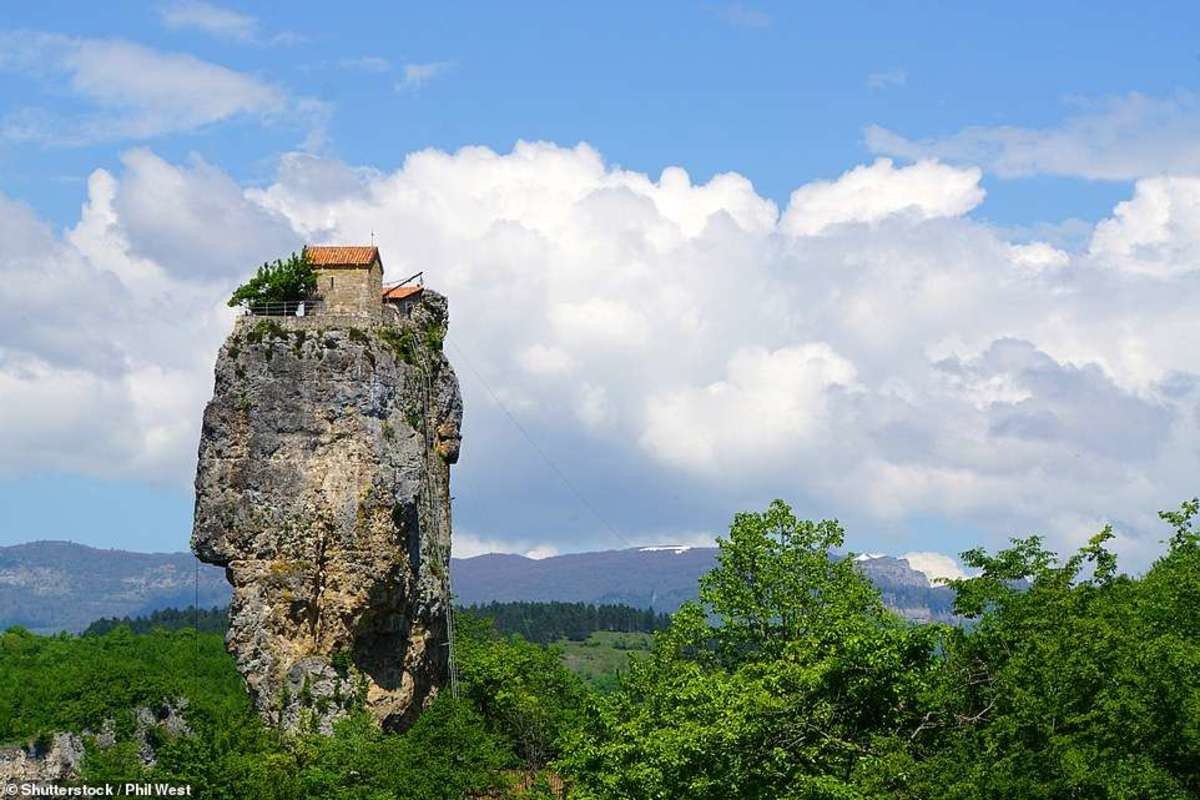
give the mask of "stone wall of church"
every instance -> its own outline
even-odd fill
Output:
[[[378,320],[382,318],[382,267],[376,262],[370,269],[340,268],[318,268],[318,293],[324,300],[323,314],[363,316]]]

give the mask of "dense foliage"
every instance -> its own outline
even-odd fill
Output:
[[[585,698],[584,684],[564,667],[559,651],[527,642],[519,637],[501,634],[486,620],[460,613],[456,618],[456,655],[462,695],[480,711],[490,732],[500,737],[529,770],[540,769],[559,755],[564,740],[579,724]]]
[[[157,610],[146,616],[128,617],[107,617],[96,620],[84,630],[83,635],[102,635],[121,626],[128,627],[132,632],[140,634],[148,633],[157,628],[168,630],[179,630],[190,627],[205,633],[225,633],[228,628],[228,607],[215,607],[208,609],[196,609],[192,605],[182,609],[168,608]]]
[[[246,306],[251,307],[262,304],[301,301],[312,296],[317,286],[317,275],[304,252],[298,255],[294,253],[287,259],[263,264],[250,279],[236,289],[228,302],[228,306]]]
[[[863,760],[870,758],[880,737],[905,728],[916,715],[921,691],[934,670],[938,628],[911,626],[884,608],[878,593],[848,559],[829,559],[828,552],[842,544],[842,532],[835,522],[801,522],[778,500],[763,514],[738,514],[727,540],[721,540],[717,566],[701,580],[700,602],[683,605],[647,660],[634,663],[625,687],[597,707],[564,762],[584,797],[780,798],[850,796]]]
[[[64,634],[44,638],[15,627],[0,635],[0,742],[18,741],[56,730],[100,729],[107,718],[115,721],[118,732],[127,733],[133,729],[133,711],[138,705],[154,706],[166,698],[185,696],[191,701],[188,716],[217,722],[245,717],[250,709],[240,677],[225,650],[220,636],[187,630],[170,632],[160,630],[144,636],[134,635],[128,628],[120,627],[103,636],[74,637]]]
[[[248,701],[241,679],[218,634],[156,627],[141,636],[122,625],[96,635],[40,637],[15,627],[0,635],[0,744],[45,741],[52,731],[99,731],[112,719],[119,744],[109,748],[90,746],[84,777],[88,781],[141,779],[192,783],[204,798],[459,798],[507,787],[515,770],[533,771],[559,755],[559,743],[583,707],[583,683],[565,669],[558,652],[497,632],[487,621],[458,612],[458,654],[461,701],[444,693],[405,735],[385,734],[362,712],[339,722],[332,737],[311,733],[286,738],[264,727]],[[148,770],[141,765],[135,733],[135,710],[182,697],[187,699],[186,719],[194,735],[157,738],[157,765]],[[183,612],[164,615],[168,625],[178,622]]]
[[[594,604],[558,602],[520,601],[516,602],[494,602],[466,607],[468,612],[492,620],[497,629],[505,633],[520,634],[525,640],[546,644],[565,639],[576,641],[586,640],[590,634],[598,631],[633,632],[650,633],[667,628],[671,615],[649,609],[639,609],[623,604]]]
[[[1118,574],[1106,529],[1061,564],[1034,536],[992,556],[976,549],[963,555],[979,576],[954,582],[957,612],[970,620],[964,627],[906,625],[881,608],[875,592],[850,569],[824,556],[843,539],[836,522],[801,522],[778,500],[763,514],[739,514],[721,548],[718,567],[702,580],[701,597],[715,621],[698,604],[683,607],[647,662],[637,663],[620,691],[596,702],[561,763],[582,798],[1182,798],[1200,795],[1200,542],[1195,501],[1163,516],[1175,530],[1167,553],[1140,579]]]
[[[637,632],[649,633],[667,628],[671,619],[668,614],[621,604],[593,604],[558,602],[523,601],[519,602],[494,602],[466,607],[463,611],[489,620],[500,633],[521,635],[527,641],[547,644],[561,640],[583,641],[596,631]],[[100,618],[88,626],[83,635],[96,635],[106,633],[121,625],[127,626],[135,633],[147,633],[156,628],[175,630],[191,627],[204,632],[224,633],[228,627],[228,608],[223,606],[197,610],[190,606],[182,609],[164,608],[145,616]]]
[[[1108,527],[1062,564],[1034,537],[1015,541],[1013,547],[993,556],[977,550],[964,554],[967,564],[982,571],[977,578],[955,582],[958,610],[977,621],[970,629],[945,631],[941,666],[924,702],[925,713],[908,750],[886,773],[895,797],[974,797],[1057,798],[1061,797],[1182,798],[1200,796],[1200,532],[1195,528],[1196,502],[1161,516],[1174,528],[1168,551],[1140,580],[1117,573],[1115,556],[1104,546],[1114,536]]]
[[[1195,798],[1200,792],[1200,505],[1194,501],[1163,515],[1172,530],[1166,553],[1140,578],[1118,573],[1107,528],[1061,561],[1032,536],[994,555],[975,549],[963,557],[978,575],[952,583],[963,626],[910,624],[891,613],[850,560],[827,557],[844,536],[836,522],[803,522],[778,500],[762,513],[738,514],[721,546],[716,567],[701,580],[700,602],[685,605],[607,694],[592,690],[564,667],[562,651],[498,631],[487,619],[461,612],[456,615],[460,697],[444,694],[402,735],[385,734],[362,712],[339,722],[332,737],[307,732],[287,738],[265,728],[252,710],[218,635],[158,627],[138,636],[125,624],[91,636],[38,637],[17,628],[0,635],[0,741],[32,741],[54,730],[96,730],[113,719],[120,743],[104,750],[89,745],[85,779],[145,778],[193,783],[202,797],[433,798],[532,796],[515,788],[515,775],[542,776],[533,796],[546,797],[546,777],[561,774],[572,798],[901,798],[1115,798]],[[158,738],[156,766],[144,769],[137,755],[133,708],[185,696],[192,735]]]

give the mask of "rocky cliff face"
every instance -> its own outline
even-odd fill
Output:
[[[84,743],[80,736],[70,733],[57,733],[49,736],[49,740],[41,745],[31,744],[25,746],[0,748],[0,788],[5,789],[13,784],[58,782],[77,779],[85,753]]]
[[[241,318],[222,348],[216,364],[214,395],[205,412],[199,452],[192,548],[201,560],[224,567],[233,590],[227,645],[262,716],[287,729],[310,725],[323,731],[357,699],[389,728],[405,728],[447,680],[447,612],[450,542],[449,468],[458,458],[462,407],[457,380],[440,348],[447,324],[446,299],[427,290],[408,316],[380,325],[340,318]]]
[[[85,742],[100,750],[106,750],[117,744],[116,720],[110,718],[105,720],[98,733],[86,729],[79,733],[57,732],[20,745],[0,748],[0,794],[7,785],[25,783],[59,783],[78,779],[87,750]],[[193,732],[184,715],[189,704],[185,697],[164,700],[155,707],[139,706],[134,709],[133,742],[137,745],[138,756],[143,766],[152,767],[157,763],[156,746]]]

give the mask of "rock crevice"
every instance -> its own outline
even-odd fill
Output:
[[[450,543],[449,468],[458,459],[462,406],[456,377],[441,348],[447,324],[446,300],[427,289],[409,315],[381,323],[340,319],[327,326],[319,319],[241,317],[220,351],[216,364],[214,395],[205,412],[199,452],[192,549],[201,560],[224,567],[233,591],[227,642],[260,713],[272,723],[290,729],[308,725],[327,732],[334,720],[359,701],[389,728],[405,728],[447,680],[447,608]]]

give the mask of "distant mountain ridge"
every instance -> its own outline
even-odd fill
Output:
[[[190,606],[197,595],[201,608],[228,604],[231,593],[222,569],[198,563],[190,553],[145,553],[100,549],[64,541],[40,541],[0,548],[0,630],[17,624],[39,633],[80,632],[98,618],[146,615],[161,608]],[[696,595],[697,578],[713,566],[717,548],[663,546],[559,555],[538,560],[515,554],[491,554],[452,560],[452,577],[457,603],[467,605],[498,601],[529,600],[623,604],[669,612]],[[933,585],[903,560],[884,556],[860,561],[860,568],[880,589],[888,605],[909,618],[919,620],[950,620],[951,590]]]
[[[143,616],[161,608],[189,606],[198,597],[200,607],[228,604],[230,592],[223,570],[199,563],[190,553],[144,553],[94,548],[66,541],[40,541],[0,548],[0,629],[19,624],[37,633],[78,632],[100,616]]]
[[[714,566],[717,547],[656,546],[619,550],[569,554],[540,559],[511,554],[490,554],[452,561],[452,579],[456,596],[462,604],[517,600],[576,601],[599,603],[619,603],[641,608],[649,607],[659,611],[674,611],[683,602],[696,597],[698,578]],[[881,556],[858,561],[859,567],[879,588],[887,605],[913,620],[950,620],[953,592],[945,586],[931,586],[925,575],[913,569],[903,559]]]

